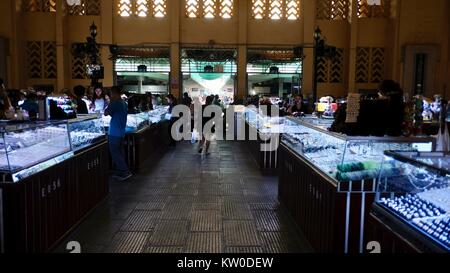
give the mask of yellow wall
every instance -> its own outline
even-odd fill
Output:
[[[101,16],[67,16],[61,9],[62,5],[58,5],[57,13],[44,13],[40,12],[26,13],[20,11],[17,6],[22,0],[1,0],[0,5],[0,36],[10,38],[8,81],[11,87],[22,88],[37,83],[54,83],[57,90],[79,84],[88,84],[87,80],[71,80],[70,45],[75,42],[83,42],[88,34],[89,27],[94,21],[99,29],[99,43],[125,45],[166,45],[171,47],[172,82],[180,82],[178,53],[184,45],[207,45],[211,39],[218,46],[232,47],[238,49],[238,95],[242,98],[246,93],[245,72],[247,47],[264,46],[286,46],[311,45],[313,32],[316,26],[320,27],[329,44],[345,49],[344,68],[344,82],[337,84],[318,84],[319,95],[331,93],[337,96],[344,96],[349,92],[362,88],[376,88],[376,83],[360,84],[355,83],[355,63],[357,47],[382,47],[386,48],[385,63],[385,78],[391,78],[403,82],[404,60],[401,52],[406,44],[436,44],[439,48],[439,62],[437,66],[434,86],[437,92],[441,92],[450,85],[450,68],[449,20],[450,0],[392,0],[391,18],[372,18],[358,19],[356,15],[356,0],[352,1],[352,13],[348,20],[334,21],[316,20],[316,0],[301,0],[301,19],[296,21],[278,20],[256,20],[251,18],[251,0],[235,0],[234,14],[231,19],[192,19],[184,16],[184,0],[167,0],[167,16],[163,18],[138,18],[134,17],[122,18],[116,15],[115,0],[102,0]],[[25,40],[56,41],[58,50],[58,80],[28,80],[26,69]],[[305,48],[303,91],[307,94],[312,92],[312,49]],[[113,84],[112,69],[108,48],[103,48],[102,57],[105,68],[105,85]],[[176,95],[179,90],[172,90]]]

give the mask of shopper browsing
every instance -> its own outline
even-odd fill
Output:
[[[111,102],[104,112],[105,116],[111,116],[111,121],[110,123],[108,136],[110,152],[113,162],[116,168],[113,178],[114,178],[120,181],[124,181],[128,179],[132,176],[124,159],[123,148],[122,148],[126,125],[128,108],[126,103],[122,99],[122,90],[116,86],[111,89]]]
[[[106,108],[107,108],[109,101],[109,97],[106,95],[101,87],[96,87],[91,101],[90,108],[91,111],[97,113],[103,113]]]

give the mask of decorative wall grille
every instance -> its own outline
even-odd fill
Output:
[[[76,54],[72,54],[71,62],[72,74],[72,79],[88,79],[88,77],[86,73],[86,69],[87,61],[86,59],[75,55]]]
[[[203,14],[204,18],[214,18],[216,14],[216,0],[203,0]]]
[[[221,18],[228,19],[232,17],[233,15],[233,11],[234,1],[232,0],[222,0],[224,1],[220,1],[220,14],[219,14]]]
[[[349,17],[350,11],[350,0],[317,0],[317,19],[322,20],[345,20]]]
[[[167,14],[167,9],[166,0],[154,0],[153,3],[153,16],[157,18],[161,18],[166,16]]]
[[[380,5],[369,5],[368,0],[358,0],[358,5],[357,14],[358,18],[378,18],[389,17],[390,11],[390,0],[380,0]]]
[[[143,17],[148,17],[149,15],[160,18],[165,17],[167,13],[167,9],[166,0],[117,0],[117,14],[122,17],[128,17],[132,16]]]
[[[264,19],[266,18],[274,20],[285,19],[292,20],[296,20],[300,18],[300,0],[252,0],[252,17],[255,19]]]
[[[269,0],[269,18],[277,20],[282,18],[283,16],[283,10],[282,1],[280,0]]]
[[[266,14],[266,7],[267,1],[265,0],[252,0],[252,15],[254,19],[264,19]]]
[[[295,20],[299,19],[300,15],[300,1],[291,0],[287,0],[286,3],[285,10],[286,8],[286,18],[289,20]]]
[[[149,12],[149,8],[148,4],[149,4],[147,0],[136,0],[135,5],[136,5],[135,10],[136,15],[140,17],[147,17],[147,16]]]
[[[80,5],[68,6],[68,11],[69,15],[78,16],[87,15],[91,16],[95,16],[100,15],[101,11],[101,0],[81,0],[81,4]]]
[[[228,19],[232,17],[233,13],[234,5],[234,0],[185,0],[185,13],[186,17],[193,18],[214,18],[219,17],[224,19]]]
[[[343,83],[344,75],[344,49],[338,48],[336,50],[336,54],[335,58],[331,59],[323,57],[319,57],[318,61],[317,70],[317,83]]]
[[[359,47],[358,49],[357,47],[356,67],[355,71],[357,76],[355,77],[356,83],[378,83],[382,81],[384,76],[384,52],[385,52],[384,48],[379,48]]]
[[[366,47],[359,47],[358,49],[357,47],[356,62],[356,67],[355,71],[356,75],[355,80],[356,78],[356,83],[368,83],[369,81],[369,72],[370,52],[370,48]]]
[[[38,79],[42,78],[42,45],[40,41],[28,41],[26,47],[27,51],[28,71],[28,77],[34,79]]]
[[[344,50],[342,49],[337,49],[335,58],[334,58],[329,62],[331,63],[330,80],[331,83],[343,83],[344,73]]]
[[[44,78],[49,79],[53,79],[57,78],[57,57],[56,42],[50,42],[47,41],[43,42],[43,66]]]
[[[379,83],[383,80],[384,76],[384,65],[385,67],[384,59],[385,49],[383,48],[372,48],[371,57],[371,71],[370,76],[371,74],[370,82],[373,83]]]
[[[199,17],[200,8],[199,7],[199,1],[197,0],[186,0],[186,9],[185,7],[186,12],[186,16],[190,18],[195,18]]]
[[[56,0],[27,0],[22,3],[23,7],[23,10],[27,12],[56,12]]]
[[[28,41],[26,44],[27,61],[28,71],[28,77],[31,79],[53,79],[57,77],[57,62],[56,43],[52,41]]]

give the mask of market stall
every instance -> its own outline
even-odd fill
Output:
[[[450,239],[449,235],[450,227],[450,203],[449,199],[450,191],[450,155],[446,153],[391,152],[385,152],[385,158],[382,165],[376,200],[369,218],[371,228],[368,234],[368,240],[379,242],[382,253],[400,253],[405,252],[409,253],[426,252],[448,253],[450,249]],[[392,172],[385,170],[397,170]]]
[[[307,121],[298,119],[288,118],[285,123],[291,122],[297,124],[290,126],[291,130],[287,131],[282,135],[280,147],[278,153],[279,175],[279,200],[288,210],[300,229],[316,252],[326,252],[349,253],[362,252],[365,247],[365,233],[367,229],[366,219],[375,197],[376,184],[385,150],[413,151],[418,149],[432,151],[436,141],[432,138],[361,137],[352,137],[327,131],[327,126],[314,119]]]
[[[90,211],[108,194],[108,155],[107,144],[101,121],[98,117],[84,117],[69,122],[65,121],[51,122],[31,122],[15,124],[5,123],[0,126],[1,136],[0,169],[2,177],[0,184],[0,232],[1,252],[43,252],[48,251],[53,247]]]

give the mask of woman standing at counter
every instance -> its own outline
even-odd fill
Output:
[[[109,97],[106,95],[101,87],[96,87],[92,98],[90,106],[90,110],[96,113],[103,113],[108,106],[109,102]]]

